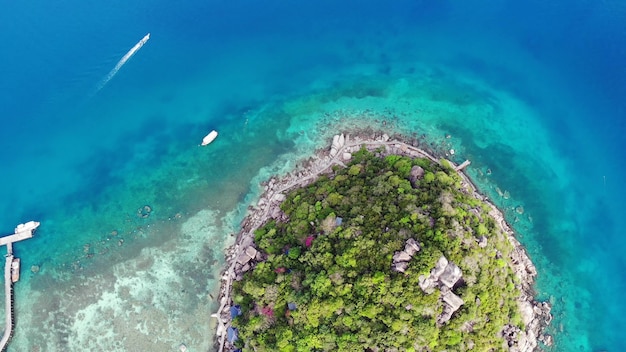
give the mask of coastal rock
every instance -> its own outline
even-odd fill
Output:
[[[533,301],[531,296],[524,296],[518,301],[523,323],[526,327],[524,331],[519,331],[516,336],[506,333],[506,326],[503,335],[508,342],[510,352],[530,352],[536,349],[539,341],[546,342],[551,342],[549,335],[541,335],[541,331],[549,324],[552,318],[550,313],[551,307],[547,302],[537,302]]]
[[[519,343],[518,338],[520,334],[521,333],[522,333],[521,329],[519,327],[508,324],[504,326],[504,327],[500,333],[507,343],[508,347],[511,347]]]
[[[248,247],[238,255],[236,262],[242,266],[243,266],[250,262],[250,261],[256,257],[257,253],[256,249],[250,246],[251,247]]]
[[[546,302],[535,302],[536,307],[540,307],[539,313],[538,314],[537,319],[541,321],[542,325],[546,326],[550,324],[552,320],[551,309],[552,308],[550,304]]]
[[[241,272],[244,273],[250,270],[251,268],[250,264],[248,263],[246,264],[241,268]]]
[[[283,214],[280,208],[278,207],[272,207],[271,211],[270,212],[270,217],[275,220],[279,219],[281,218]]]
[[[548,334],[543,334],[545,335],[541,335],[538,340],[547,346],[552,346],[553,344],[553,338],[552,336]]]
[[[516,246],[515,250],[511,254],[511,260],[515,267],[516,274],[524,276],[528,276],[533,277],[537,275],[536,269],[534,265],[521,247]]]
[[[283,202],[286,198],[286,196],[285,195],[281,193],[278,193],[274,195],[272,199],[277,202]]]
[[[531,321],[532,321],[534,317],[534,313],[532,304],[530,302],[526,301],[520,301],[518,304],[524,325],[529,325]]]
[[[226,332],[226,328],[224,324],[221,322],[219,322],[218,325],[216,333],[217,336],[222,336]]]
[[[352,156],[352,154],[348,152],[344,152],[342,156],[342,158],[344,161],[348,161],[351,160]]]
[[[330,156],[333,157],[342,149],[345,143],[345,138],[344,134],[340,134],[342,135],[335,135],[333,136],[333,140],[331,146]]]
[[[148,205],[145,205],[137,209],[137,216],[141,218],[148,218],[150,215],[152,211],[152,207]]]
[[[240,247],[241,248],[246,248],[253,245],[253,238],[251,237],[245,237],[241,240]]]
[[[257,251],[254,247],[250,246],[246,248],[245,253],[250,259],[254,259],[256,257],[257,253]]]

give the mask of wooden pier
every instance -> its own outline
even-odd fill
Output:
[[[19,258],[14,257],[13,252],[13,242],[21,241],[25,239],[32,238],[35,230],[40,224],[39,222],[31,221],[17,226],[14,234],[2,237],[0,237],[0,245],[7,245],[7,253],[5,257],[4,283],[5,289],[5,330],[0,343],[0,351],[4,351],[12,335],[14,324],[14,306],[13,283],[19,280],[20,263]]]
[[[465,160],[464,162],[455,168],[455,169],[457,172],[461,171],[471,163],[469,160]]]

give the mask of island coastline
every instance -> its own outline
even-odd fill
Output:
[[[513,270],[519,281],[520,294],[518,302],[525,330],[509,325],[501,332],[510,347],[509,351],[537,351],[540,342],[546,346],[552,345],[552,336],[543,333],[552,320],[550,303],[535,301],[533,286],[537,270],[501,212],[486,196],[482,195],[462,169],[470,163],[467,161],[458,166],[444,158],[440,159],[411,144],[411,140],[400,135],[390,136],[384,133],[350,131],[344,134],[334,135],[331,147],[317,150],[313,156],[303,161],[291,172],[281,177],[274,176],[262,184],[263,192],[255,206],[249,206],[247,215],[243,220],[234,244],[226,249],[226,269],[222,272],[219,300],[220,305],[218,311],[211,316],[217,319],[216,346],[219,352],[235,350],[226,340],[231,321],[230,308],[232,304],[231,290],[233,280],[241,280],[244,272],[251,269],[253,263],[264,260],[263,255],[254,248],[254,231],[270,219],[280,217],[280,205],[288,191],[311,184],[320,176],[332,172],[332,166],[336,165],[344,167],[354,153],[363,147],[370,151],[379,151],[382,156],[394,154],[417,158],[425,158],[439,164],[446,163],[455,170],[462,180],[462,189],[490,207],[489,213],[514,248],[509,258]]]

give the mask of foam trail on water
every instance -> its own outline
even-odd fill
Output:
[[[150,37],[150,33],[145,36],[122,57],[116,65],[99,84],[96,90],[96,92],[103,88],[117,73],[126,62],[148,41]]]

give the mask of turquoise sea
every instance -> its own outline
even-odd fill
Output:
[[[230,244],[247,207],[257,201],[261,182],[271,174],[287,172],[342,128],[369,127],[405,134],[440,154],[454,148],[454,161],[472,160],[468,173],[482,190],[503,210],[538,268],[537,299],[551,301],[555,318],[548,332],[556,338],[551,351],[626,351],[626,258],[626,138],[626,5],[619,1],[423,1],[419,0],[303,1],[84,1],[58,1],[3,1],[0,7],[0,233],[9,235],[17,224],[33,219],[42,222],[35,238],[15,244],[15,252],[22,260],[22,278],[15,286],[16,330],[8,351],[176,351],[182,342],[192,351],[211,351],[215,324],[209,315],[215,311],[224,247]],[[208,147],[198,147],[204,135],[215,128],[220,136]],[[120,66],[119,61],[149,32],[150,39]]]

